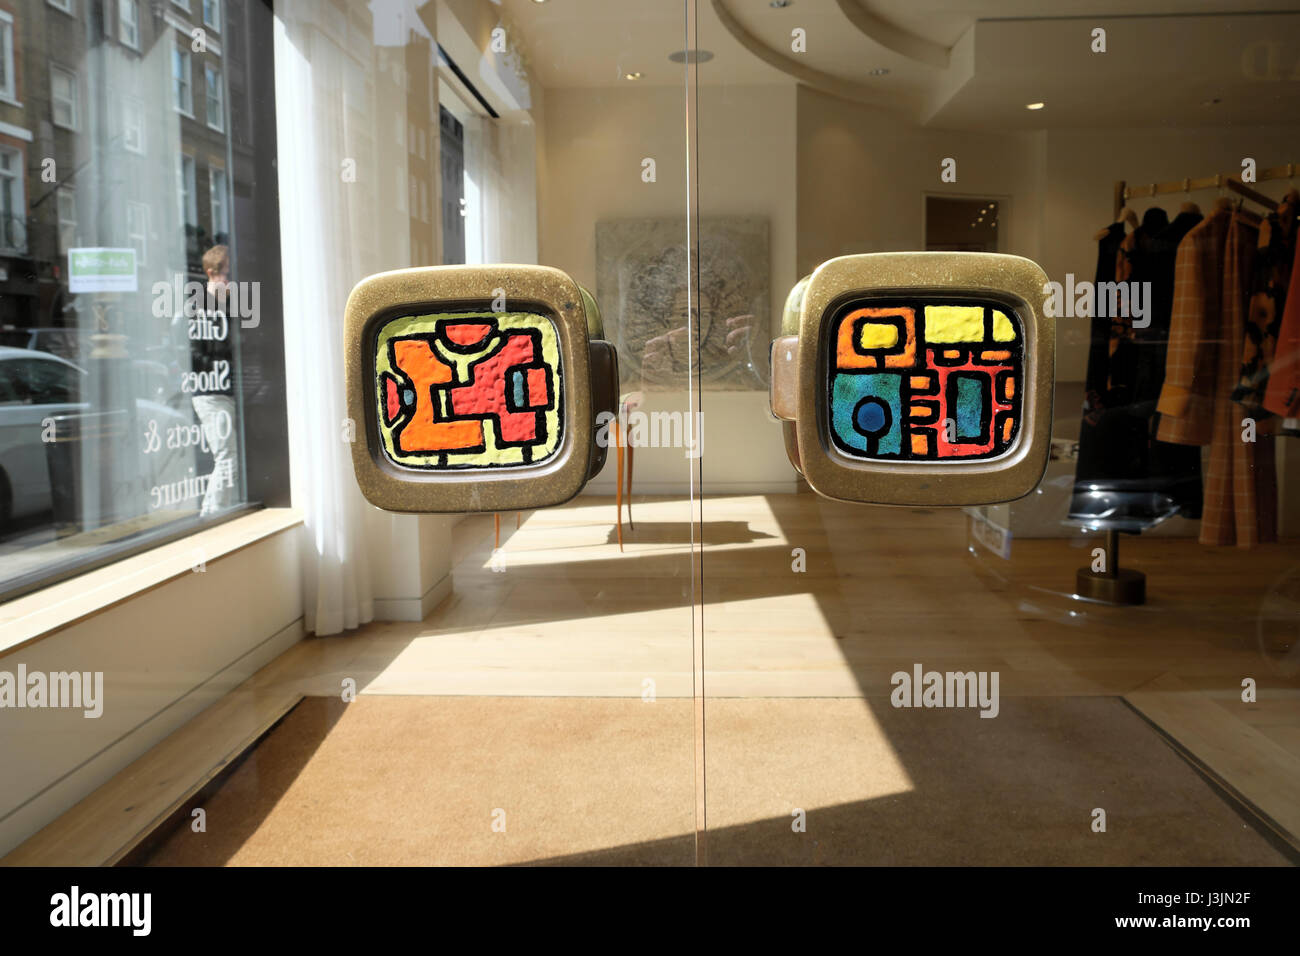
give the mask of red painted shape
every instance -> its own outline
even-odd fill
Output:
[[[385,390],[385,418],[387,423],[393,423],[401,409],[396,381],[392,376],[385,373],[383,377]]]
[[[536,408],[546,407],[547,402],[547,384],[548,370],[544,368],[527,369],[527,386],[529,406]]]
[[[467,323],[454,323],[445,325],[445,331],[448,339],[457,346],[466,347],[479,343],[491,333],[493,327],[489,324]]]
[[[474,365],[474,379],[472,383],[452,387],[449,392],[453,414],[460,416],[481,416],[492,414],[499,416],[501,436],[505,441],[515,443],[535,441],[537,432],[537,418],[534,412],[512,412],[507,409],[505,401],[506,371],[510,367],[529,364],[534,361],[533,341],[528,335],[514,332],[507,334],[503,345],[493,356]]]

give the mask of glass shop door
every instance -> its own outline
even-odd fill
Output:
[[[961,12],[930,4],[738,3],[694,3],[693,160],[698,184],[693,299],[703,446],[700,483],[706,832],[700,860],[709,864],[1038,865],[1272,865],[1296,862],[1300,821],[1289,781],[1300,763],[1300,452],[1295,383],[1300,306],[1296,257],[1300,86],[1287,80],[1300,47],[1300,16],[1181,6],[1172,17],[1033,14],[1010,20],[996,3]],[[1033,448],[1038,463],[1027,482],[999,476]]]

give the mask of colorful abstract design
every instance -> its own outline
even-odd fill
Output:
[[[494,469],[541,463],[558,451],[562,435],[560,344],[554,323],[546,316],[530,313],[465,312],[406,316],[386,322],[376,334],[375,363],[379,432],[386,457],[401,467],[434,470]]]
[[[1013,448],[1020,426],[1024,368],[1024,336],[1019,318],[1005,305],[969,300],[891,299],[852,303],[840,309],[833,322],[829,341],[828,430],[836,449],[857,459],[947,462],[998,457]]]

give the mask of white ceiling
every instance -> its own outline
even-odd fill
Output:
[[[546,88],[628,85],[624,73],[642,72],[641,85],[685,85],[686,66],[669,61],[668,55],[686,47],[684,4],[670,0],[548,0],[540,5],[532,0],[492,0],[499,3],[524,36],[530,68]],[[716,20],[706,0],[699,0],[700,25],[698,47],[715,52],[715,58],[707,65],[708,73],[733,84],[793,83],[793,79],[749,53]]]
[[[699,47],[715,54],[697,73],[701,85],[804,83],[849,98],[897,110],[919,123],[947,128],[1020,129],[1135,125],[1159,117],[1166,125],[1220,125],[1293,122],[1300,114],[1300,14],[1276,13],[1295,7],[1295,0],[1247,0],[1252,11],[1215,15],[1229,0],[981,0],[796,0],[786,8],[773,8],[769,0],[696,0]],[[629,86],[624,73],[641,72],[640,85],[683,85],[687,70],[666,57],[687,44],[682,3],[657,0],[496,0],[524,37],[530,69],[544,87]],[[1257,76],[1271,42],[1280,72],[1277,80]],[[1093,26],[1107,29],[1108,52],[1099,56],[1088,48]],[[806,52],[791,51],[791,31],[798,26],[806,32]],[[1023,107],[1033,100],[1047,103],[1047,109],[1032,113]],[[1261,60],[1242,60],[1251,51]]]

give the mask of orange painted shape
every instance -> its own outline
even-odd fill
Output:
[[[481,421],[434,422],[421,420],[418,416],[402,432],[400,437],[402,450],[407,453],[415,451],[424,452],[451,451],[478,448],[484,444],[483,430]]]
[[[928,453],[928,441],[926,435],[921,433],[913,433],[911,436],[911,447],[914,454],[924,455]]]
[[[1008,361],[1011,357],[1010,351],[986,351],[982,353],[982,361]]]
[[[942,357],[950,359],[955,359],[959,358],[961,354],[959,350],[945,350]]]
[[[933,414],[933,409],[918,405],[911,405],[909,409],[911,417],[919,419],[927,418]]]
[[[415,383],[417,394],[422,390],[421,386],[449,383],[452,379],[452,368],[441,360],[432,350],[427,339],[399,339],[394,342],[395,365]]]
[[[1009,441],[1014,427],[1014,418],[1008,418],[1004,420],[1003,434],[1002,439],[1005,442]]]
[[[903,318],[905,341],[901,353],[884,355],[883,367],[911,367],[915,365],[916,349],[916,329],[915,310],[906,308],[868,308],[864,307],[852,311],[842,318],[836,331],[836,366],[843,369],[854,368],[874,369],[882,366],[877,356],[865,355],[858,351],[853,340],[854,323],[863,318]]]
[[[463,421],[441,422],[435,420],[436,409],[431,386],[452,382],[453,369],[434,354],[427,339],[397,339],[394,343],[395,365],[413,382],[416,399],[416,406],[411,420],[394,439],[402,453],[453,451],[481,447],[484,443],[482,421]]]
[[[1009,376],[1004,380],[1003,395],[1003,400],[1007,402],[1011,401],[1015,394],[1015,379]]]
[[[923,393],[931,391],[932,386],[931,379],[927,376],[912,376],[910,380],[911,387],[914,392],[919,392]]]

